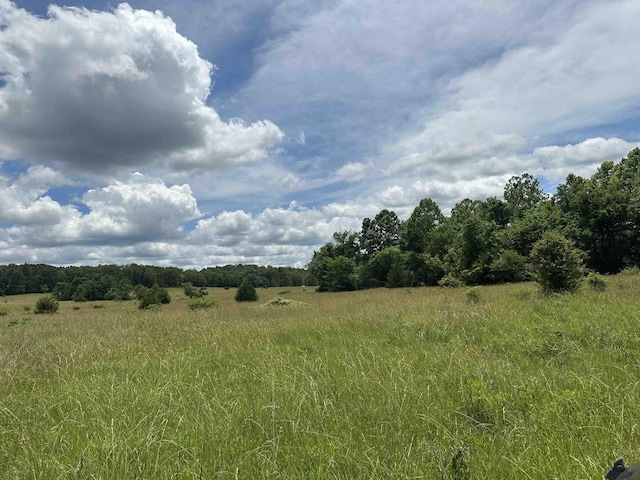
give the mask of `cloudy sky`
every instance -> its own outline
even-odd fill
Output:
[[[462,198],[500,197],[509,177],[526,172],[536,175],[550,191],[571,172],[588,177],[603,160],[618,160],[640,143],[640,2],[634,0],[331,0],[133,0],[126,5],[104,0],[72,0],[58,5],[39,0],[0,1],[0,263],[88,264],[137,263],[199,268],[214,265],[244,263],[304,266],[317,248],[337,230],[358,230],[362,220],[387,207],[405,219],[424,196],[434,199],[445,212]]]

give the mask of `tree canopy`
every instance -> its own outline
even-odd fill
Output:
[[[528,173],[512,177],[504,186],[504,200],[493,197],[482,200],[464,199],[456,204],[447,218],[431,198],[423,198],[406,221],[401,221],[395,213],[386,209],[379,212],[373,219],[364,218],[360,232],[346,231],[334,233],[334,240],[315,251],[307,270],[318,280],[320,292],[385,286],[392,287],[444,284],[465,284],[469,285],[521,281],[528,278],[528,267],[541,259],[542,245],[570,246],[583,253],[587,268],[599,273],[615,273],[625,268],[640,265],[640,149],[636,148],[618,163],[606,162],[587,180],[571,173],[551,197],[543,191],[537,178]],[[548,239],[532,253],[534,246],[543,238]]]

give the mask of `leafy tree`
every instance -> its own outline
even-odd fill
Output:
[[[323,278],[323,281],[328,291],[347,291],[354,290],[356,281],[354,274],[355,272],[355,262],[351,259],[344,256],[337,256],[336,258],[328,259],[326,266],[326,271]]]
[[[498,228],[496,224],[487,220],[482,207],[482,202],[464,200],[456,205],[452,211],[452,220],[456,235],[445,258],[445,272],[457,277],[467,284],[474,284],[481,283],[486,280],[490,270],[490,265],[499,254],[500,248],[499,239],[497,235]]]
[[[439,280],[444,276],[444,265],[440,258],[427,254],[420,254],[413,252],[408,252],[406,256],[405,262],[410,273],[410,281],[413,286],[417,286],[421,285],[432,286],[438,285]]]
[[[363,221],[360,236],[360,244],[367,258],[376,253],[388,248],[395,247],[398,245],[401,223],[395,212],[384,209],[377,214],[373,220],[366,218]]]
[[[545,231],[552,230],[562,231],[565,224],[562,213],[554,201],[546,200],[537,206],[525,212],[522,217],[515,219],[506,231],[504,236],[507,247],[515,251],[521,256],[528,257],[534,244],[539,240]]]
[[[547,231],[534,246],[530,256],[530,260],[534,277],[544,292],[573,292],[577,290],[584,275],[584,252],[576,248],[574,243],[559,232]]]
[[[385,287],[390,288],[397,288],[409,286],[411,285],[411,277],[410,273],[406,268],[403,260],[400,258],[392,264],[388,272],[385,284]]]
[[[307,266],[308,271],[316,281],[318,285],[317,292],[323,292],[328,291],[327,281],[328,263],[334,256],[334,245],[331,243],[325,243],[318,251],[314,251],[312,259]]]
[[[237,291],[234,299],[238,302],[258,301],[258,296],[255,287],[245,278],[242,282]]]
[[[524,280],[526,276],[526,264],[527,258],[512,250],[506,250],[500,254],[501,255],[490,264],[490,276],[491,280],[497,283],[516,282],[520,282]]]
[[[5,289],[5,293],[8,295],[15,295],[19,294],[26,293],[26,279],[24,274],[22,270],[16,266],[12,266],[15,268],[12,268],[7,276],[7,283]]]
[[[430,241],[429,237],[434,228],[441,224],[445,219],[437,204],[429,198],[424,198],[414,210],[408,220],[404,223],[400,242],[403,250],[420,253],[424,253],[427,249]]]
[[[510,214],[509,207],[507,203],[495,197],[489,197],[482,204],[482,209],[485,217],[490,221],[492,221],[501,228],[507,227],[510,221]]]
[[[125,301],[131,299],[133,287],[130,282],[127,278],[123,278],[120,280],[105,293],[104,299],[109,300]]]
[[[511,177],[504,189],[504,198],[509,211],[511,220],[520,218],[528,211],[536,207],[546,199],[546,196],[541,188],[538,179],[527,173],[522,174],[524,175]]]

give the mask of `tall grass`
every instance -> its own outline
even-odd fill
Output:
[[[22,305],[35,303],[34,297],[7,297],[8,315],[0,317],[0,478],[201,479],[269,478],[354,479],[360,478],[495,479],[600,478],[617,455],[640,459],[640,294],[637,275],[608,278],[606,292],[587,290],[572,296],[539,297],[530,284],[484,287],[476,302],[469,302],[465,289],[426,288],[318,294],[309,289],[290,289],[286,298],[309,304],[305,308],[271,307],[235,303],[232,291],[210,290],[219,307],[193,311],[188,308],[188,299],[173,290],[173,302],[158,311],[139,311],[133,302],[104,302],[100,310],[63,301],[56,315],[35,315],[24,310]],[[260,290],[261,304],[278,295],[277,289]]]

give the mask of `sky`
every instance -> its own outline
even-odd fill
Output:
[[[528,172],[536,176],[550,193],[570,173],[589,177],[603,161],[618,161],[640,143],[640,57],[637,29],[640,19],[638,0],[242,0],[135,0],[121,4],[100,0],[72,0],[58,5],[39,0],[0,1],[0,263],[45,263],[54,265],[143,264],[195,268],[238,263],[303,267],[336,230],[359,230],[363,219],[388,208],[405,220],[423,197],[433,198],[445,213],[463,198],[501,197],[508,178]]]

